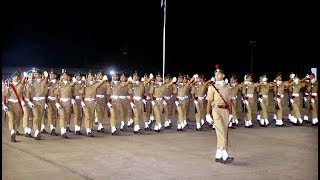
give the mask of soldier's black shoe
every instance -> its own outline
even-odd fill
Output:
[[[95,121],[95,125],[98,125],[100,123],[96,122]]]
[[[215,158],[215,162],[223,162],[222,156],[221,158]]]
[[[17,135],[21,135],[17,129],[16,134]]]
[[[66,130],[66,132],[72,132],[70,129],[70,127],[67,127]]]
[[[147,127],[148,128],[144,128],[144,130],[151,130],[151,128]]]
[[[28,133],[28,134],[25,135],[25,137],[32,138],[34,137],[32,135]]]
[[[177,129],[177,131],[183,131],[183,129]]]
[[[116,131],[112,133],[110,133],[114,136],[118,135],[118,131],[116,129]]]
[[[40,133],[38,135],[33,138],[36,140],[41,140]]]
[[[318,126],[318,122],[316,123],[313,124],[312,122],[312,126]]]
[[[278,127],[282,127],[287,126],[285,124],[281,124],[281,125],[276,124],[275,126]]]
[[[104,133],[105,131],[104,127],[103,129],[102,127],[101,130],[97,130],[98,133]]]
[[[27,136],[30,134],[26,133],[24,135],[25,137],[29,137]]]
[[[237,129],[233,126],[230,126],[232,127],[228,127],[231,129]]]
[[[17,142],[16,139],[16,134],[14,132],[11,136],[11,142]]]
[[[223,159],[221,163],[226,164],[232,163],[234,160],[234,158],[230,157],[226,157],[228,158],[224,160]]]
[[[76,131],[75,134],[78,135],[83,135],[80,131]]]
[[[55,131],[55,129],[52,129],[50,135],[54,136],[58,136],[58,135]]]
[[[43,134],[47,134],[49,133],[45,130],[47,129],[45,129],[41,130],[41,133]]]
[[[68,137],[66,133],[65,133],[61,135],[62,139],[68,139]]]
[[[88,134],[87,132],[87,137],[94,137],[94,136],[90,131]]]
[[[139,131],[134,131],[134,134],[140,134],[141,133],[141,129],[137,130]]]
[[[160,130],[156,130],[154,131],[160,133],[162,131]]]
[[[196,128],[196,131],[202,131],[202,128]]]

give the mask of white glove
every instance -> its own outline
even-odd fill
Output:
[[[163,100],[163,105],[166,106],[167,104],[165,100]]]
[[[244,100],[244,104],[249,105],[249,101],[248,100]]]
[[[310,78],[310,77],[307,73],[306,78]]]
[[[133,80],[131,76],[128,78],[129,83],[130,82],[134,81]]]
[[[28,77],[28,76],[27,72],[23,72],[23,77],[26,77],[24,78]]]
[[[72,80],[74,82],[76,82],[77,81],[75,77],[73,77]]]
[[[315,101],[312,97],[311,99],[311,103],[315,103]]]
[[[177,78],[175,77],[173,77],[172,81],[175,82],[177,81]]]
[[[48,77],[48,72],[47,71],[43,71],[45,72],[43,73],[46,78]]]
[[[177,101],[175,101],[175,105],[178,107],[179,106],[179,102]]]
[[[228,84],[228,79],[225,79],[225,83]]]
[[[31,107],[29,108],[34,108],[34,104],[30,101],[29,100],[28,105]]]
[[[213,120],[210,115],[211,114],[207,114],[206,117],[206,121],[210,124],[212,124]]]
[[[149,78],[152,79],[154,78],[153,74],[151,73],[150,72]]]
[[[76,104],[76,101],[73,99],[71,99],[71,104],[74,105]]]
[[[102,79],[102,80],[107,81],[108,79],[107,75],[104,75]]]
[[[82,79],[80,80],[85,81],[86,77],[85,79],[85,76],[82,76]]]
[[[293,79],[295,76],[295,74],[290,74],[290,78]]]
[[[110,108],[112,108],[112,104],[109,102],[108,101],[107,106]]]
[[[194,100],[193,103],[194,101],[195,106],[198,106],[198,101]]]
[[[81,103],[82,108],[85,108],[86,106],[84,102],[82,100]]]
[[[59,103],[55,103],[56,108],[59,110],[61,107]]]
[[[281,100],[282,99],[278,98],[276,99],[279,104],[281,101]]]
[[[145,104],[148,102],[144,99],[142,99],[142,102]]]
[[[142,76],[141,81],[144,82],[145,80],[144,76],[143,78]]]
[[[135,106],[133,102],[130,102],[130,104],[132,109],[136,107]]]
[[[152,106],[155,106],[156,105],[155,101],[151,101]]]
[[[7,112],[8,111],[8,107],[5,105],[2,106],[4,111]]]
[[[247,85],[248,83],[248,81],[244,81],[244,84]]]
[[[292,99],[289,100],[291,101],[289,102],[294,103],[294,100]]]
[[[197,78],[198,76],[198,74],[194,74],[193,77],[193,78]]]
[[[23,106],[25,106],[25,103],[22,99],[21,104]]]
[[[215,82],[215,78],[213,76],[211,79],[212,82]]]
[[[48,104],[46,102],[44,108],[47,109],[48,108]]]
[[[231,114],[229,114],[229,122],[231,122],[231,120],[233,117],[233,115]]]
[[[262,98],[258,98],[258,99],[262,104],[263,99]]]

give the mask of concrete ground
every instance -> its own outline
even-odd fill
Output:
[[[10,142],[7,120],[2,119],[2,179],[8,180],[63,179],[72,179],[76,180],[85,179],[122,179],[138,180],[149,179],[194,179],[198,180],[227,179],[244,179],[248,180],[265,179],[269,180],[276,179],[301,179],[305,180],[318,179],[318,127],[309,123],[302,126],[293,126],[285,120],[286,127],[275,127],[273,123],[268,127],[259,127],[254,119],[254,128],[244,128],[244,122],[240,121],[240,126],[229,131],[229,155],[236,159],[232,164],[223,164],[214,162],[216,147],[216,132],[206,125],[203,131],[195,131],[195,127],[193,107],[191,106],[189,117],[191,121],[187,131],[177,132],[175,123],[171,130],[164,129],[160,134],[153,131],[144,131],[140,134],[133,134],[132,127],[125,132],[120,132],[119,136],[111,136],[108,122],[104,120],[104,126],[109,127],[104,134],[93,131],[95,137],[77,136],[72,133],[68,133],[69,139],[62,140],[60,136],[54,137],[46,134],[42,135],[42,140],[38,141],[22,136],[17,136],[17,143]],[[272,121],[272,116],[274,112],[273,104],[270,100],[269,111],[269,121]],[[243,114],[239,108],[239,115],[243,120]],[[285,119],[289,108],[285,107]],[[177,121],[174,115],[173,122]],[[22,127],[18,131],[23,132]]]

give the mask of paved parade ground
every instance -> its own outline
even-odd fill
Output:
[[[102,133],[93,130],[94,138],[78,136],[68,132],[69,139],[63,139],[59,136],[42,135],[42,140],[37,141],[32,138],[27,138],[22,135],[17,137],[17,143],[11,143],[7,120],[2,119],[2,180],[29,180],[43,179],[48,180],[55,179],[59,180],[70,179],[78,180],[83,179],[98,179],[102,180],[111,179],[124,180],[163,179],[193,179],[197,180],[228,179],[240,179],[251,180],[264,179],[268,180],[277,179],[286,180],[298,179],[305,180],[318,179],[318,127],[308,123],[301,126],[292,126],[287,120],[288,108],[285,108],[285,127],[275,127],[273,122],[269,127],[260,127],[254,118],[254,128],[244,128],[243,113],[240,113],[241,120],[238,128],[229,130],[229,137],[231,146],[228,151],[230,156],[234,157],[235,161],[231,164],[223,164],[214,162],[216,147],[216,132],[206,125],[203,131],[195,131],[195,127],[193,107],[191,106],[189,126],[186,131],[176,132],[176,115],[173,120],[174,124],[170,130],[166,129],[159,133],[152,131],[142,131],[142,134],[133,134],[132,127],[125,132],[121,131],[118,136],[111,136],[108,119],[103,122],[108,132]],[[274,110],[272,101],[270,99],[269,108],[269,120],[271,123]],[[18,130],[23,133],[22,127]],[[93,128],[97,130],[97,124]]]

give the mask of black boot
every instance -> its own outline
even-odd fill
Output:
[[[17,142],[16,139],[16,134],[14,132],[11,136],[11,142]]]
[[[54,136],[58,136],[58,135],[55,131],[55,129],[52,129],[50,135]]]
[[[62,139],[68,139],[67,133],[65,133],[61,135]]]
[[[70,127],[67,127],[66,130],[66,132],[72,132],[70,129]]]

